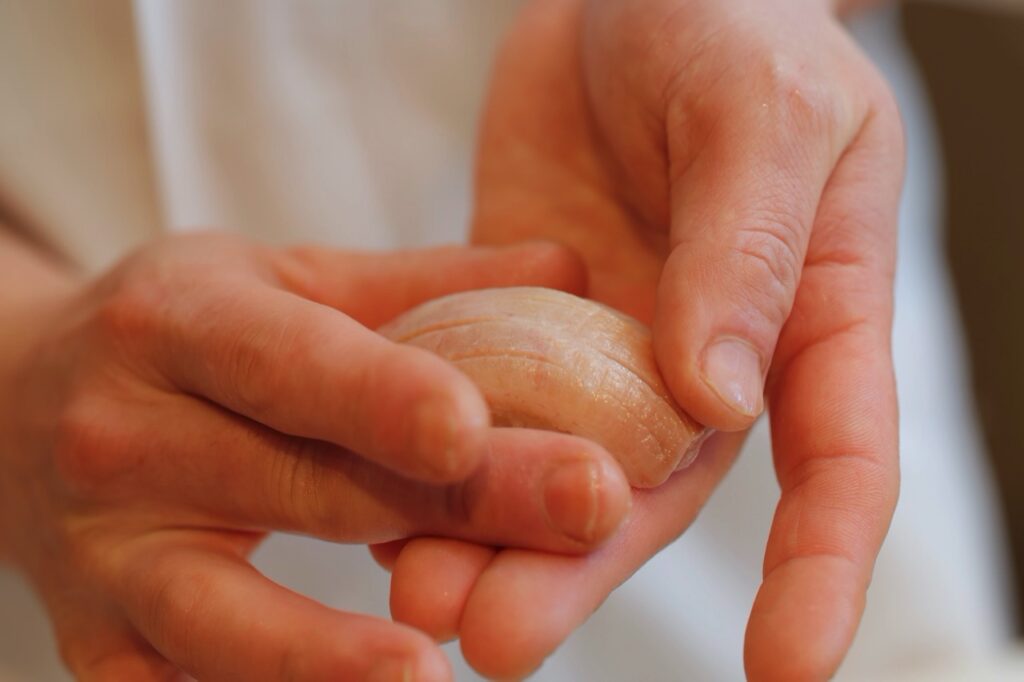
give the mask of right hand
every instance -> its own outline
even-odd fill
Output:
[[[592,443],[564,434],[490,428],[487,407],[476,388],[452,366],[425,351],[397,345],[369,330],[426,299],[469,288],[531,284],[579,291],[583,284],[582,268],[560,248],[535,243],[513,248],[445,248],[386,255],[313,249],[274,250],[220,234],[170,238],[143,250],[94,283],[73,282],[4,323],[12,331],[0,359],[0,550],[26,574],[47,605],[65,661],[79,678],[89,680],[163,680],[180,672],[211,680],[302,679],[443,680],[451,675],[441,651],[425,636],[405,626],[327,608],[267,581],[245,559],[269,529],[301,532],[332,540],[365,544],[427,533],[560,552],[592,549],[616,529],[629,507],[629,486],[609,454]]]
[[[552,238],[577,250],[590,268],[590,296],[651,324],[659,370],[680,407],[702,425],[728,433],[749,427],[766,403],[770,405],[775,470],[781,493],[765,553],[763,582],[751,611],[744,652],[747,675],[754,680],[820,680],[833,675],[854,638],[872,571],[898,495],[898,415],[890,345],[898,209],[903,163],[903,137],[897,106],[884,80],[832,14],[839,0],[537,0],[525,4],[499,55],[481,128],[475,188],[474,240],[489,244]],[[415,541],[400,554],[393,583],[393,613],[417,625],[426,614],[440,635],[460,634],[466,659],[484,674],[505,678],[521,675],[535,667],[587,618],[612,589],[686,528],[725,467],[725,447],[711,463],[704,454],[666,486],[635,497],[630,526],[602,551],[577,560],[509,549],[484,562],[488,549],[452,542]]]

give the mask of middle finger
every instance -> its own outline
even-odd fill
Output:
[[[122,447],[135,448],[150,460],[137,468],[129,494],[183,512],[199,512],[199,524],[300,532],[342,542],[382,542],[420,534],[442,535],[501,545],[528,547],[559,552],[579,552],[597,545],[612,534],[629,510],[630,494],[626,478],[610,454],[594,443],[570,435],[521,429],[489,429],[484,433],[488,456],[470,478],[456,484],[436,485],[405,478],[350,451],[326,443],[284,435],[200,400],[172,394],[160,407],[149,406],[123,421],[134,429],[122,439]]]

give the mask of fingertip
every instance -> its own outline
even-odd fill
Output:
[[[404,633],[405,637],[395,637],[394,639],[406,639],[402,645],[380,653],[369,667],[362,679],[366,682],[450,682],[454,679],[450,663],[438,646],[422,633],[403,626],[398,626]]]
[[[465,609],[460,626],[460,647],[465,660],[480,674],[489,679],[524,679],[538,669],[565,635],[561,630],[571,630],[556,613],[559,609],[556,603],[537,603],[537,594],[529,584],[529,575],[525,572],[518,574],[498,568],[483,575]],[[546,611],[545,615],[539,616],[540,611]]]
[[[419,629],[438,642],[450,641],[458,635],[460,622],[465,605],[476,582],[496,553],[493,548],[473,543],[441,538],[420,538],[409,542],[400,554],[395,564],[391,584],[390,607],[394,620]]]
[[[533,674],[557,648],[598,606],[610,589],[600,576],[602,559],[575,557],[525,550],[505,549],[495,558],[478,580],[465,607],[460,624],[461,650],[467,662],[483,676],[492,679],[521,679]]]
[[[829,679],[837,670],[852,641],[864,607],[865,586],[856,567],[848,560],[837,557],[808,557],[793,559],[781,565],[767,576],[756,597],[746,634],[744,662],[748,677],[753,682],[792,681],[796,682]]]
[[[457,537],[485,544],[509,547],[523,547],[562,554],[579,554],[591,551],[608,539],[623,522],[631,503],[630,489],[624,475],[610,454],[594,443],[566,434],[519,428],[494,428],[489,430],[486,459],[475,473],[463,482],[448,487],[438,501],[434,513],[423,517],[416,527],[418,534]]]
[[[487,435],[491,422],[490,411],[482,395],[470,379],[445,360],[423,349],[393,344],[391,354],[381,362],[382,370],[374,376],[376,402],[372,409],[378,450],[382,451],[383,463],[402,475],[429,483],[444,484],[462,481],[475,471],[487,453]]]
[[[368,545],[368,549],[373,559],[384,569],[388,571],[393,571],[398,558],[402,550],[409,541],[405,539],[381,543],[377,543]]]
[[[683,318],[666,310],[659,302],[659,310],[656,316],[653,337],[655,355],[659,369],[672,395],[683,411],[699,423],[716,431],[737,432],[749,429],[764,410],[764,363],[759,352],[745,340],[729,335],[717,337],[704,344],[692,338],[692,329],[684,329],[687,325],[678,321]]]
[[[677,248],[666,261],[657,296],[653,335],[655,355],[658,367],[673,396],[682,409],[699,423],[720,431],[733,432],[749,429],[763,411],[765,379],[779,329],[761,315],[745,310],[750,305],[743,302],[744,290],[734,291],[737,282],[723,283],[722,279],[730,273],[694,264],[694,255],[686,249]]]
[[[84,664],[74,660],[66,661],[76,679],[92,682],[117,682],[123,680],[131,680],[141,682],[163,682],[169,679],[178,679],[175,675],[175,666],[149,648],[147,652],[145,645],[137,645],[136,651],[126,651],[104,656],[97,656],[95,651],[91,652],[91,656],[84,658]]]
[[[597,504],[596,520],[589,537],[588,548],[593,549],[605,543],[618,531],[628,517],[632,504],[632,490],[624,472],[610,454],[599,458],[596,463],[598,474],[595,484]]]
[[[483,459],[486,442],[486,431],[490,424],[489,412],[481,398],[452,386],[448,395],[424,397],[412,410],[412,442],[411,453],[414,459],[408,463],[410,473],[424,481],[441,484],[458,482],[470,476]]]
[[[596,444],[574,437],[561,437],[557,439],[548,439],[548,463],[539,492],[546,522],[553,534],[554,545],[550,549],[573,554],[589,552],[599,547],[613,535],[624,522],[631,505],[631,489],[625,474],[612,455]],[[564,454],[556,455],[557,449],[564,449]]]
[[[519,279],[525,282],[534,282],[539,285],[568,292],[580,296],[585,296],[588,286],[588,275],[586,266],[582,258],[569,247],[554,241],[535,240],[512,245],[507,249],[517,251],[518,266],[521,270]]]
[[[444,653],[432,641],[431,646],[422,648],[414,661],[412,674],[400,679],[395,682],[451,682],[454,678],[451,665]]]

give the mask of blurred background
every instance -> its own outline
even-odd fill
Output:
[[[966,338],[970,364],[971,387],[1004,518],[1018,615],[1024,611],[1024,318],[1024,113],[1024,14],[911,1],[903,10],[903,31],[916,61],[932,104],[943,151],[946,186],[944,197],[944,245]]]

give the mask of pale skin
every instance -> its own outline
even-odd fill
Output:
[[[666,381],[683,410],[723,433],[709,441],[695,464],[655,491],[636,491],[629,523],[605,548],[578,559],[435,538],[375,547],[378,561],[393,568],[392,613],[439,638],[460,637],[467,660],[488,677],[511,678],[530,673],[625,579],[688,526],[726,470],[744,431],[766,405],[770,408],[775,467],[782,494],[765,552],[763,581],[746,629],[745,666],[750,680],[825,680],[836,671],[856,632],[875,560],[894,510],[898,489],[897,411],[890,346],[897,210],[903,170],[903,138],[898,112],[885,83],[836,20],[835,12],[870,3],[739,0],[539,0],[526,6],[499,56],[485,115],[478,157],[474,240],[483,243],[512,243],[527,236],[558,239],[580,252],[588,265],[592,296],[654,325],[654,349]],[[725,363],[715,364],[715,341],[726,341]]]
[[[611,536],[630,508],[629,485],[611,455],[596,444],[571,435],[490,427],[487,406],[476,388],[452,366],[426,351],[393,343],[370,329],[425,300],[462,289],[527,284],[581,291],[580,263],[561,246],[534,243],[512,248],[456,247],[376,255],[314,248],[269,249],[226,234],[171,238],[148,246],[99,278],[83,278],[0,232],[0,284],[4,325],[0,367],[0,555],[25,573],[50,612],[62,657],[80,680],[165,680],[184,672],[202,680],[449,680],[449,664],[431,639],[407,626],[325,607],[272,583],[253,570],[246,557],[270,530],[292,531],[344,542],[377,542],[418,535],[443,535],[488,543],[579,554]]]
[[[367,331],[404,309],[455,289],[527,284],[582,291],[584,277],[569,254],[547,245],[510,252],[445,252],[393,258],[312,250],[279,253],[219,236],[157,244],[98,280],[83,280],[7,238],[0,245],[4,329],[0,354],[0,551],[27,574],[49,607],[65,659],[82,679],[164,679],[182,669],[203,679],[368,679],[447,680],[448,668],[431,640],[409,628],[324,608],[266,582],[244,560],[266,529],[297,530],[336,540],[382,543],[418,534],[449,537],[374,545],[378,558],[395,566],[392,601],[395,616],[439,638],[461,636],[468,659],[484,673],[507,678],[532,671],[629,574],[688,526],[725,471],[767,395],[782,497],[767,549],[764,580],[748,629],[746,665],[752,680],[818,680],[832,674],[849,646],[897,493],[896,410],[888,343],[896,214],[903,152],[898,116],[884,84],[820,1],[658,0],[653,2],[550,0],[526,5],[496,71],[481,142],[474,238],[490,244],[547,236],[567,244],[584,256],[593,296],[654,325],[655,352],[667,384],[687,413],[725,433],[708,441],[696,463],[656,490],[634,493],[627,526],[594,555],[570,558],[611,536],[630,504],[625,480],[607,451],[571,436],[490,430],[482,400],[465,378],[435,357],[393,347]],[[452,410],[450,448],[414,428],[417,401],[427,389],[444,391]],[[540,486],[553,458],[601,472],[596,507],[591,478],[549,496]],[[722,374],[709,366],[708,343],[719,338],[752,352],[754,372]],[[598,531],[585,538],[555,530],[549,510]],[[355,365],[376,367],[384,387],[370,391]],[[515,474],[501,470],[512,454],[528,464]],[[265,613],[258,629],[241,613]],[[481,506],[468,515],[461,501],[468,497]],[[604,513],[595,526],[586,509]]]

